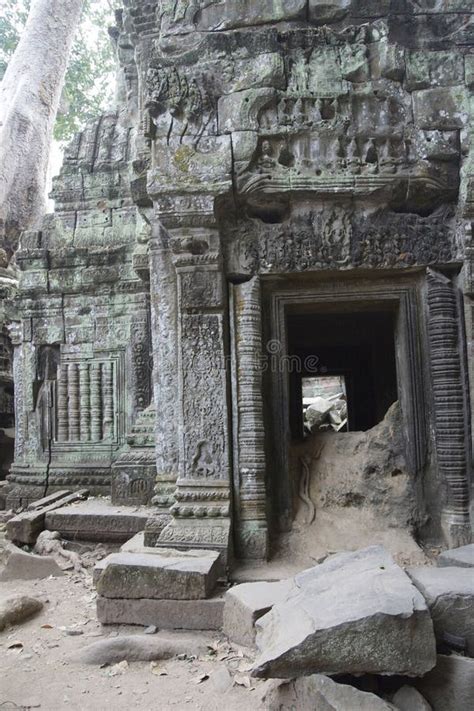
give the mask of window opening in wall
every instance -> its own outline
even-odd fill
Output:
[[[302,377],[302,400],[304,429],[306,434],[318,431],[347,431],[348,425],[348,409],[346,384],[344,375]]]

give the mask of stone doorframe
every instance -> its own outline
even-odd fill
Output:
[[[286,317],[289,307],[315,304],[362,303],[394,309],[396,313],[395,342],[398,394],[402,408],[407,446],[406,455],[408,465],[414,474],[419,474],[425,465],[427,454],[430,416],[425,392],[429,392],[429,371],[427,362],[421,358],[427,343],[422,307],[422,292],[425,282],[425,274],[420,272],[409,275],[378,275],[370,278],[366,276],[357,278],[353,273],[344,280],[339,273],[330,280],[309,281],[303,286],[287,286],[282,278],[265,280],[263,287],[263,305],[264,321],[269,325],[264,337],[274,348],[279,344],[280,356],[288,356],[288,346]],[[274,368],[269,368],[266,374],[267,405],[265,415],[266,422],[273,424],[266,438],[270,493],[272,499],[273,525],[281,531],[290,530],[292,523],[292,490],[289,469],[289,445],[290,441],[289,412],[289,375]]]

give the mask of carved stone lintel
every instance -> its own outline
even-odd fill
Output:
[[[431,355],[431,368],[435,417],[436,447],[438,469],[445,489],[445,499],[442,514],[442,527],[449,546],[456,547],[470,543],[472,535],[469,514],[470,449],[464,389],[463,364],[460,350],[457,299],[454,286],[451,281],[440,273],[428,270],[429,335]]]
[[[235,288],[236,342],[238,410],[238,468],[240,492],[239,524],[236,533],[237,556],[244,558],[266,558],[268,554],[268,536],[267,532],[265,475],[266,465],[264,443],[265,436],[263,416],[262,383],[262,340],[260,278],[256,276],[249,281]]]

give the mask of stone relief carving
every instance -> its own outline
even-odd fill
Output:
[[[418,264],[423,265],[452,262],[458,258],[459,248],[452,227],[454,223],[454,211],[447,206],[426,219],[415,214],[407,215],[393,213],[380,209],[366,216],[351,207],[325,208],[317,211],[308,210],[280,224],[262,224],[260,220],[250,219],[224,223],[223,228],[226,234],[226,251],[229,272],[262,273],[272,273],[320,269],[365,267],[378,268],[402,268]]]

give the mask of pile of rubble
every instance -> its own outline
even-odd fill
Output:
[[[224,610],[224,631],[233,642],[257,646],[257,656],[252,672],[253,676],[269,679],[264,696],[265,707],[271,709],[297,708],[301,711],[322,707],[342,711],[356,708],[377,711],[381,709],[455,711],[474,708],[474,544],[440,556],[437,567],[424,566],[402,570],[382,546],[374,546],[352,553],[338,554],[288,580],[272,583],[262,582],[241,584],[227,591]]]
[[[338,432],[347,428],[347,420],[348,416],[347,403],[346,399],[342,392],[338,394],[326,398],[319,396],[308,398],[304,398],[303,402],[304,412],[304,423],[305,431],[309,433],[320,431],[333,430]]]

